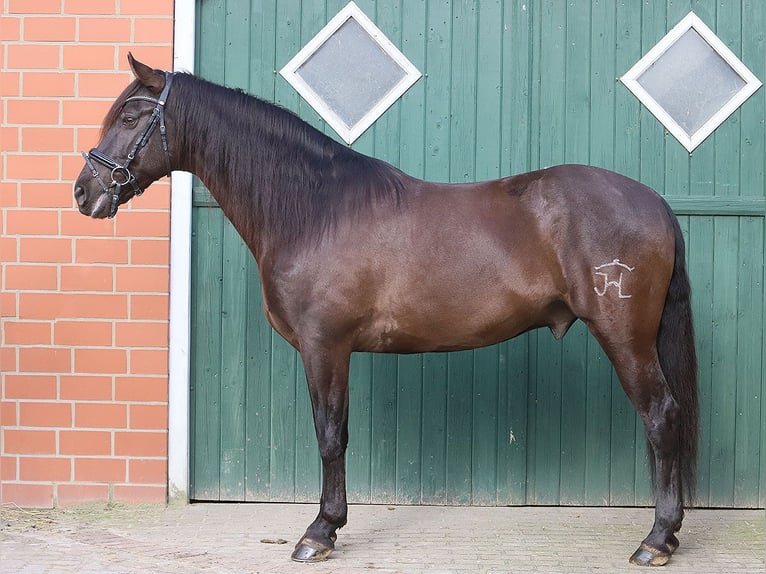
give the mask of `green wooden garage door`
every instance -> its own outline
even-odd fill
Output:
[[[692,9],[729,44],[759,78],[764,79],[766,7],[759,2],[688,2],[438,1],[361,2],[356,2],[425,75],[353,147],[359,151],[382,158],[417,176],[440,181],[468,181],[492,178],[564,162],[592,163],[632,176],[664,193],[680,216],[686,238],[697,325],[703,431],[700,458],[700,505],[762,507],[766,496],[766,385],[764,381],[764,159],[766,148],[764,89],[757,93],[690,156],[616,79]],[[349,499],[356,502],[482,505],[533,504],[631,505],[650,503],[642,430],[602,351],[580,323],[560,343],[541,330],[497,346],[471,352],[414,356],[354,355],[351,372],[351,436],[348,457]],[[318,501],[320,466],[302,368],[295,352],[270,329],[263,317],[255,262],[205,190],[197,188],[193,207],[191,498],[205,500]],[[280,103],[323,129],[323,122],[276,72],[346,3],[342,0],[198,0],[198,74]]]

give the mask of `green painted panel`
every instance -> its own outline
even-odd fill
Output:
[[[499,371],[500,347],[494,346],[474,352],[473,375],[473,399],[470,471],[471,479],[471,503],[479,505],[497,505],[497,483],[499,442],[501,438],[499,431],[498,395],[500,382]]]
[[[241,319],[240,310],[248,307],[247,289],[243,289],[247,276],[247,262],[251,258],[249,252],[228,220],[224,224],[222,247],[221,317],[220,388],[221,424],[220,463],[221,498],[229,500],[241,500],[245,498],[245,451],[247,439],[246,432],[246,375],[245,366],[248,349],[244,346],[247,323]]]
[[[584,499],[586,470],[586,450],[587,400],[587,379],[588,339],[586,326],[578,321],[572,328],[562,344],[561,435],[561,461],[559,502],[563,504],[578,504]]]
[[[295,430],[296,434],[294,458],[295,470],[295,501],[300,502],[314,502],[318,500],[321,490],[321,460],[318,453],[313,422],[313,414],[304,371],[302,363],[292,349],[288,350],[284,351],[289,354],[296,367],[294,382],[295,388]]]
[[[529,451],[529,414],[527,403],[529,391],[530,353],[529,336],[525,335],[499,346],[498,428],[497,453],[498,460],[497,505],[528,504],[527,475]]]
[[[716,300],[712,315],[714,334],[712,352],[712,381],[710,432],[710,476],[711,504],[729,506],[733,504],[734,464],[731,464],[734,451],[736,420],[735,414],[736,402],[736,360],[737,258],[738,228],[738,221],[732,218],[716,219],[714,227],[714,257],[716,262],[713,277]]]
[[[423,399],[423,358],[415,355],[398,358],[397,387],[397,400],[396,419],[388,424],[396,423],[396,493],[395,502],[402,504],[415,504],[420,502],[422,473]]]
[[[356,354],[351,358],[350,381],[349,428],[354,430],[350,432],[347,456],[347,468],[348,490],[349,499],[367,503],[371,502],[371,460],[372,438],[372,369],[373,361],[371,355]]]
[[[759,483],[760,459],[752,454],[759,452],[762,414],[759,398],[762,388],[758,383],[763,371],[763,359],[760,352],[764,345],[763,334],[763,279],[764,265],[763,250],[743,248],[739,250],[738,258],[737,337],[736,341],[737,355],[737,389],[735,410],[734,491],[734,506],[753,507],[758,505],[758,492],[749,486]],[[740,245],[762,245],[764,238],[763,218],[741,218],[740,223]]]
[[[195,218],[192,234],[196,248],[192,260],[192,273],[195,278],[195,299],[192,303],[191,328],[193,333],[205,333],[204,337],[192,337],[191,354],[191,367],[193,374],[190,391],[190,407],[194,415],[190,422],[190,447],[195,454],[190,467],[191,498],[216,499],[220,497],[220,436],[221,430],[220,375],[221,324],[219,311],[222,301],[222,278],[221,255],[224,219],[220,210],[206,210],[204,216]]]
[[[766,507],[766,391],[757,382],[766,380],[764,360],[766,356],[766,338],[763,332],[763,326],[766,322],[763,297],[759,292],[764,286],[763,247],[760,251],[761,266],[758,270],[758,222],[744,220],[743,227],[747,244],[754,253],[747,253],[746,257],[753,257],[755,261],[746,261],[740,267],[747,266],[752,274],[750,284],[755,288],[748,288],[746,298],[752,297],[753,305],[745,311],[744,321],[751,321],[755,333],[759,332],[756,325],[760,325],[760,338],[754,337],[746,342],[747,346],[740,354],[745,355],[749,374],[741,379],[746,383],[742,394],[750,400],[743,411],[744,418],[737,426],[747,434],[747,445],[742,447],[739,436],[737,442],[738,471],[735,480],[735,504]],[[762,196],[762,190],[766,187],[765,164],[762,158],[766,157],[766,139],[763,128],[763,121],[766,116],[766,93],[762,87],[741,109],[741,149],[740,166],[742,181],[747,183],[741,189],[741,196],[754,197]],[[766,16],[766,5],[762,2],[748,0],[743,3],[742,33],[741,56],[743,61],[762,81],[766,76],[766,62],[762,56],[766,50],[766,39],[762,32]],[[753,482],[761,484],[758,496],[748,485]],[[752,456],[754,452],[760,452],[759,462]],[[762,320],[758,323],[758,308],[760,308]],[[764,230],[762,226],[759,233],[764,237]],[[760,439],[757,429],[760,420]],[[760,361],[760,376],[758,367]]]
[[[295,501],[296,472],[295,465],[297,446],[300,439],[296,432],[296,383],[298,367],[296,354],[286,342],[275,336],[272,340],[272,346],[270,354],[271,366],[271,380],[262,383],[272,385],[271,400],[271,434],[276,440],[272,439],[270,453],[270,501]]]
[[[421,502],[425,504],[446,504],[446,443],[447,421],[447,356],[443,354],[428,354],[423,357],[423,433],[421,453]]]
[[[713,243],[714,221],[713,217],[694,217],[689,219],[689,231],[687,248],[689,253],[688,262],[690,281],[694,287],[693,310],[699,371],[698,377],[701,429],[698,463],[698,501],[700,505],[706,506],[710,505],[710,425],[712,404],[713,382],[712,363],[714,328],[713,330],[712,313],[714,304],[713,277],[714,270]]]
[[[473,362],[474,353],[470,350],[465,352],[451,353],[447,356],[447,394],[446,449],[446,502],[450,505],[466,505],[471,503],[472,461],[473,424],[473,407],[474,395],[472,382]]]
[[[372,389],[370,426],[371,424],[370,498],[372,503],[386,503],[396,499],[397,489],[396,481],[397,435],[397,396],[398,362],[396,356],[384,355],[372,356]]]
[[[249,312],[243,318],[246,324],[246,345],[242,352],[246,358],[246,367],[247,403],[242,407],[246,412],[246,451],[245,456],[246,500],[271,500],[271,459],[270,455],[272,442],[271,419],[273,413],[271,397],[272,391],[271,386],[272,374],[270,357],[273,332],[264,319],[261,313]],[[248,263],[248,270],[245,285],[249,307],[257,307],[261,299],[261,291],[257,268],[252,258]]]
[[[761,507],[766,497],[766,401],[764,310],[765,129],[766,97],[763,88],[690,155],[616,79],[692,8],[761,79],[766,78],[763,58],[766,6],[752,0],[724,3],[708,0],[629,2],[561,2],[557,0],[414,1],[379,2],[360,0],[357,4],[425,74],[354,146],[357,150],[386,160],[414,175],[437,181],[484,180],[564,162],[588,163],[613,169],[657,188],[680,216],[687,246],[699,355],[702,432],[699,463],[699,505]],[[347,461],[350,500],[367,503],[510,505],[515,504],[631,505],[651,503],[642,428],[603,351],[579,322],[562,342],[543,329],[490,348],[461,353],[406,356],[354,355],[351,367],[351,435]],[[194,191],[193,227],[191,485],[192,499],[318,501],[321,473],[304,373],[297,353],[273,332],[263,317],[257,266],[208,194],[199,184]],[[198,5],[198,74],[285,105],[332,137],[337,136],[276,72],[345,4],[345,0],[199,0]]]

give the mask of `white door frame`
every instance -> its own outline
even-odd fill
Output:
[[[169,334],[168,450],[168,496],[170,502],[187,502],[189,498],[189,444],[190,320],[192,177],[190,173],[175,171],[171,179]],[[192,0],[174,0],[174,22],[173,67],[175,71],[193,72],[195,68],[195,58],[196,2]]]

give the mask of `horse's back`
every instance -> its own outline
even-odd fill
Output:
[[[603,233],[618,229],[620,233],[634,234],[652,230],[656,227],[664,229],[669,225],[664,200],[653,190],[644,184],[612,171],[591,166],[565,164],[504,179],[497,181],[507,188],[509,195],[521,197],[530,214],[544,221],[569,224],[583,233],[583,226],[592,226],[594,222],[598,223],[595,231]]]

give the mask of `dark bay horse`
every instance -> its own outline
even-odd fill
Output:
[[[685,506],[694,495],[698,424],[696,361],[683,238],[678,223],[665,201],[649,187],[612,172],[588,166],[565,165],[483,183],[455,185],[422,181],[335,142],[289,112],[237,90],[228,89],[189,75],[157,71],[129,57],[136,80],[119,96],[105,120],[100,144],[85,155],[86,165],[75,183],[74,194],[81,213],[96,218],[113,217],[121,205],[172,170],[192,171],[203,181],[256,257],[262,283],[264,312],[273,328],[298,350],[304,362],[323,470],[320,511],[291,555],[297,561],[323,561],[335,547],[336,531],[346,524],[345,454],[348,438],[348,377],[351,352],[413,353],[467,349],[498,343],[535,328],[548,327],[556,338],[562,338],[575,320],[582,320],[604,349],[645,426],[656,507],[654,526],[630,560],[638,565],[664,565],[676,549]]]

